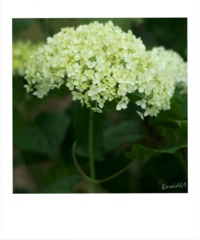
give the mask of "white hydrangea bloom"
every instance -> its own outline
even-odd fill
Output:
[[[138,103],[145,111],[144,115],[155,116],[161,110],[170,109],[170,100],[174,91],[174,86],[171,79],[159,66],[150,53],[146,51],[145,47],[141,40],[136,38],[129,30],[127,34],[110,21],[104,25],[97,22],[86,25],[82,25],[76,28],[65,28],[51,38],[47,38],[47,44],[32,55],[27,72],[26,78],[28,82],[27,89],[33,91],[38,97],[42,97],[47,94],[49,90],[59,86],[64,83],[72,92],[73,99],[78,100],[83,104],[97,112],[101,112],[99,109],[103,108],[106,101],[116,100],[116,110],[126,109],[129,102],[128,94],[136,92],[142,93],[145,99]]]
[[[181,89],[181,93],[186,93],[187,91],[187,62],[184,62],[184,61],[180,55],[176,52],[172,50],[167,50],[163,47],[154,47],[151,51],[152,56],[154,56],[156,60],[159,64],[162,69],[165,70],[172,79],[175,85]]]
[[[33,52],[34,51],[38,50],[39,47],[42,46],[43,43],[39,43],[35,44],[30,41],[22,42],[24,41],[17,41],[12,44],[12,68],[13,76],[19,75],[20,76],[24,76],[27,68],[27,64],[31,55]]]

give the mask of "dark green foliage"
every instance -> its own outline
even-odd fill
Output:
[[[178,158],[171,154],[160,154],[162,155],[152,157],[150,161],[145,165],[144,170],[147,173],[153,177],[156,178],[163,180],[163,181],[172,180],[176,177],[182,172],[183,168]]]
[[[184,105],[183,98],[180,94],[178,100],[180,101],[181,99],[180,105],[177,101],[175,95],[171,100],[171,108],[170,110],[162,111],[159,113],[157,117],[155,117],[151,118],[149,123],[151,127],[152,126],[165,126],[172,127],[176,128],[179,127],[187,121],[181,116],[185,114],[184,109],[181,112],[181,107],[182,109]]]
[[[47,155],[54,159],[56,158],[58,149],[64,138],[65,134],[70,122],[70,118],[64,114],[58,113],[54,112],[56,113],[42,113],[36,120],[36,121],[35,125],[30,125],[25,127],[20,131],[18,133],[15,137],[14,140],[14,144],[19,148],[25,150],[27,150],[39,152]]]
[[[23,78],[25,77],[16,76],[15,78],[14,76],[13,83],[13,101],[16,103],[22,103],[20,102],[24,101],[25,96],[26,92],[24,86],[26,82],[27,81]]]
[[[184,59],[185,60],[187,60],[187,18],[147,18],[141,28],[133,28],[134,32],[134,34],[142,39],[147,48],[151,48],[154,46],[159,46],[161,45],[168,49],[172,49],[178,52]]]
[[[12,27],[13,31],[13,37],[15,37],[19,35],[22,31],[26,30],[29,26],[33,24],[35,20],[33,19],[13,19],[13,29]]]
[[[16,104],[13,103],[13,137],[15,137],[16,133],[22,129],[24,125],[24,121],[25,121]]]
[[[175,144],[168,146],[162,147],[164,148],[155,149],[147,148],[141,145],[137,144],[133,145],[133,146],[130,152],[125,153],[125,155],[126,157],[131,159],[138,160],[148,157],[151,157],[159,154],[166,153],[172,154],[173,153],[182,148],[187,148],[187,144],[183,143],[179,143],[181,144]]]
[[[40,193],[71,193],[76,183],[81,179],[81,175],[78,173],[75,174],[64,179],[62,179],[52,184],[45,187],[40,190]]]
[[[119,124],[106,129],[105,129],[103,137],[104,137],[104,148],[105,152],[107,152],[115,149],[120,146],[120,144],[124,142],[128,142],[133,143],[139,141],[142,136],[142,132],[141,125],[139,121],[129,120],[124,120],[123,122],[119,123]]]

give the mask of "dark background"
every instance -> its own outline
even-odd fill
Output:
[[[13,80],[13,193],[79,193],[92,192],[91,185],[84,180],[74,165],[71,155],[71,148],[78,135],[81,139],[76,152],[79,163],[84,171],[89,175],[89,167],[86,147],[87,137],[83,129],[87,128],[87,109],[81,108],[79,102],[73,102],[69,91],[64,85],[58,90],[51,91],[48,96],[41,99],[25,92],[23,86],[26,82],[23,77],[15,76]],[[119,112],[110,107],[105,108],[104,113],[95,115],[95,136],[97,147],[95,154],[96,174],[98,180],[110,176],[129,164],[132,160],[125,157],[124,152],[129,152],[133,144],[141,144],[148,148],[156,149],[166,146],[182,146],[187,144],[187,94],[180,95],[177,88],[172,101],[171,111],[162,112],[158,118],[146,118],[142,121],[136,113],[137,105],[130,103],[128,109]],[[87,24],[94,21],[105,22],[112,20],[114,24],[119,26],[125,31],[131,29],[136,36],[141,38],[149,51],[154,46],[163,46],[168,49],[172,49],[180,54],[185,61],[187,61],[187,18],[118,19],[114,19],[13,19],[13,42],[20,40],[30,40],[35,43],[45,41],[48,36],[52,36],[64,27],[75,27],[81,24]],[[154,156],[143,152],[136,163],[128,170],[119,176],[99,186],[101,192],[108,193],[167,193],[188,192],[187,187],[178,187],[170,189],[162,190],[162,184],[171,185],[181,183],[187,183],[187,147],[182,147],[171,153],[162,152]],[[43,142],[38,143],[38,139]]]

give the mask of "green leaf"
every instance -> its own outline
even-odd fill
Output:
[[[171,107],[169,110],[161,111],[158,115],[157,117],[151,118],[150,118],[149,122],[149,126],[166,126],[174,128],[181,127],[182,122],[181,113],[181,107],[180,105],[176,100],[174,96],[171,100]]]
[[[110,127],[105,130],[103,135],[104,139],[104,148],[105,152],[111,151],[115,149],[121,144],[125,142],[130,142],[134,143],[138,141],[142,136],[142,129],[141,125],[139,121],[129,120],[125,120],[118,124],[118,125]]]
[[[145,99],[145,96],[141,93],[135,92],[133,93],[127,94],[127,96],[130,100],[130,102],[134,103],[139,100],[144,99]]]
[[[180,105],[180,114],[181,118],[186,119],[187,119],[187,94],[180,94],[180,89],[178,88],[176,88],[174,93],[174,97],[176,100]]]
[[[159,113],[157,118],[162,119],[181,119],[180,115],[180,111],[181,107],[179,103],[176,101],[175,97],[172,97],[171,102],[171,108],[168,110],[162,111]]]
[[[78,173],[73,175],[58,181],[50,185],[45,187],[40,190],[40,193],[70,193],[72,192],[75,185],[82,177],[81,174]]]
[[[182,103],[183,102],[183,98],[181,94],[180,93],[180,89],[176,87],[174,92],[174,96],[178,103]]]
[[[182,126],[182,124],[186,124],[184,123],[188,121],[183,120],[167,119],[166,119],[153,118],[149,120],[149,126],[162,126],[174,128],[178,128]]]
[[[90,109],[80,105],[75,113],[73,125],[74,127],[74,137],[77,143],[77,154],[83,157],[89,157],[88,153],[89,131],[89,113]],[[94,155],[94,159],[99,161],[103,161],[104,160],[103,155],[103,147],[102,126],[102,120],[103,114],[99,113],[95,113],[94,115],[94,119],[93,132],[94,133],[93,138],[94,142],[93,143]]]
[[[159,133],[163,138],[164,139],[166,144],[172,144],[182,142],[187,142],[187,97],[184,101],[185,96],[183,95],[179,95],[179,91],[177,89],[171,101],[171,109],[166,111],[161,111],[163,112],[159,113],[157,117],[149,119],[149,126],[157,126],[158,128]]]
[[[172,128],[168,126],[162,126],[158,127],[159,133],[163,139],[164,139],[166,144],[176,144],[182,142],[187,142],[187,135],[188,131],[187,128],[188,126],[187,121],[184,120],[180,121],[181,125],[181,126],[177,128]]]
[[[161,148],[157,149],[147,148],[142,145],[138,144],[133,145],[131,151],[125,153],[125,157],[128,158],[138,160],[144,158],[149,157],[163,153],[167,153],[171,154],[175,152],[179,149],[183,148],[187,148],[187,143],[180,143],[178,144],[171,145]]]
[[[65,135],[65,133],[70,123],[70,118],[66,115],[62,113],[55,112],[53,113],[42,113],[36,120],[36,125],[32,126],[28,126],[24,128],[20,131],[18,133],[14,139],[14,142],[17,147],[22,149],[24,150],[37,151],[37,152],[45,154],[54,159],[56,158],[58,149],[64,139]]]

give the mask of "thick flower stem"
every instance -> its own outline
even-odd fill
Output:
[[[95,172],[94,156],[93,153],[93,129],[94,117],[94,113],[90,108],[89,119],[89,152],[90,168],[91,178],[93,182],[92,181],[94,193],[98,193],[97,184],[96,186],[95,179],[96,181]]]

